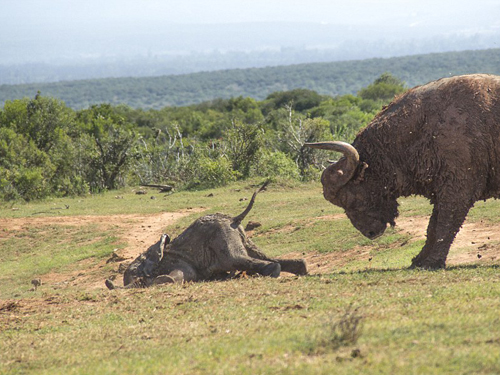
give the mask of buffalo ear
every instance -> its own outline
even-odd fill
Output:
[[[369,167],[367,163],[363,162],[359,164],[358,170],[359,170],[357,174],[354,179],[354,182],[357,183],[364,181],[364,178],[365,170]]]

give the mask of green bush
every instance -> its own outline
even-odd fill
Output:
[[[284,153],[280,151],[272,152],[266,151],[261,156],[253,171],[253,175],[265,177],[282,177],[282,178],[299,180],[300,176],[298,168],[295,162]]]
[[[190,166],[191,172],[191,180],[187,182],[187,189],[201,189],[212,188],[226,185],[227,184],[236,180],[238,176],[237,172],[233,171],[230,161],[225,156],[220,156],[214,159],[204,155],[193,159]]]
[[[44,198],[50,195],[50,186],[48,186],[47,181],[44,177],[44,171],[40,168],[25,168],[21,167],[15,172],[13,180],[13,185],[16,189],[16,193],[25,200],[28,201]]]

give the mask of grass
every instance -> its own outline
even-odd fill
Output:
[[[0,374],[152,374],[165,373],[188,374],[333,374],[500,374],[500,265],[494,262],[453,267],[435,272],[407,269],[411,258],[424,244],[395,229],[373,242],[362,237],[341,214],[341,210],[323,201],[319,184],[289,185],[273,185],[259,197],[248,219],[264,224],[253,232],[253,239],[266,253],[276,256],[294,252],[347,255],[357,249],[369,253],[372,261],[353,259],[332,272],[302,277],[236,279],[232,281],[163,286],[146,289],[113,291],[70,284],[64,289],[45,284],[35,292],[28,291],[30,278],[53,272],[88,272],[97,278],[112,266],[102,264],[114,248],[123,246],[113,229],[87,224],[80,227],[50,224],[33,227],[3,230],[0,247]],[[147,214],[193,207],[236,215],[244,209],[254,187],[247,183],[238,183],[229,187],[200,192],[181,192],[165,197],[156,193],[156,199],[136,195],[130,189],[87,198],[61,199],[15,206],[15,211],[6,205],[0,209],[0,216],[13,218],[54,216],[50,209],[67,203],[70,207],[57,215],[110,215],[128,213]],[[428,215],[432,207],[420,197],[401,200],[401,217]],[[476,205],[468,220],[496,224],[497,200]],[[201,214],[192,214],[166,229],[176,235]],[[32,215],[41,210],[49,213]]]

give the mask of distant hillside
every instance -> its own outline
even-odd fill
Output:
[[[196,73],[184,75],[138,78],[115,78],[20,85],[0,85],[0,106],[8,100],[34,96],[38,90],[44,95],[58,98],[66,102],[68,106],[77,109],[84,108],[97,103],[125,104],[135,108],[161,108],[167,106],[180,106],[198,103],[216,98],[226,98],[239,96],[250,97],[261,100],[272,92],[303,88],[312,89],[319,93],[333,96],[356,92],[371,83],[384,72],[388,72],[401,79],[410,87],[446,76],[473,73],[483,73],[500,74],[500,49],[483,50],[430,54],[384,59],[374,59],[327,63],[316,63],[264,68],[243,69]]]

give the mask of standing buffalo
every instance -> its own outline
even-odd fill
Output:
[[[367,127],[358,134],[352,145],[341,142],[325,142],[305,144],[310,147],[340,152],[344,154],[343,158],[326,168],[321,177],[325,199],[343,208],[354,226],[366,237],[373,239],[383,234],[388,223],[393,225],[398,213],[397,197],[415,194],[427,197],[434,206],[427,231],[427,240],[422,250],[412,261],[412,266],[432,269],[444,268],[449,249],[469,210],[476,201],[500,197],[500,76],[478,74],[445,78],[414,88],[397,98],[377,115]]]
[[[158,284],[189,281],[204,281],[226,278],[236,271],[244,271],[248,274],[258,274],[264,276],[278,277],[281,271],[302,275],[307,274],[307,265],[302,259],[273,259],[266,256],[247,236],[243,228],[240,224],[250,211],[254,203],[257,193],[266,188],[266,182],[259,190],[254,193],[247,207],[240,215],[233,217],[219,213],[207,215],[198,219],[170,243],[170,239],[167,235],[163,235],[160,240],[132,262],[123,275],[125,288],[143,287]],[[114,290],[115,286],[110,280],[106,280],[106,287]]]

